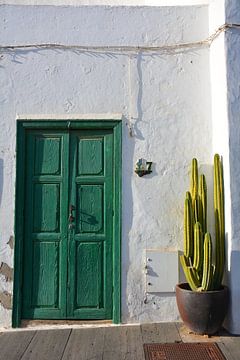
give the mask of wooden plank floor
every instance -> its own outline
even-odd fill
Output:
[[[149,324],[126,326],[110,326],[61,329],[33,330],[19,330],[0,333],[0,360],[144,360],[143,343],[150,343],[196,342],[206,341],[213,341],[218,343],[227,360],[240,360],[240,337],[233,337],[225,332],[217,336],[209,338],[188,333],[182,324],[168,323],[159,323],[157,324]]]

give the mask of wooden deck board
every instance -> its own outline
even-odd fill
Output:
[[[70,337],[62,358],[62,360],[90,360],[88,359],[95,360],[101,360],[102,358],[104,339],[105,327],[101,328],[97,328],[75,329],[73,330]]]
[[[221,343],[219,344],[220,348],[228,360],[239,360],[240,358],[240,337],[223,337],[225,338],[221,338]]]
[[[36,333],[36,331],[19,331],[21,332],[15,331],[17,332],[11,332],[1,333],[0,336],[0,360],[17,360],[21,359],[22,356],[26,350]]]
[[[226,358],[228,360],[239,360],[239,357],[235,358],[237,357],[233,357],[233,356],[229,350],[227,346],[226,347],[224,343],[219,343],[216,345],[218,345],[223,354]]]
[[[136,326],[122,326],[113,328],[109,328],[105,330],[104,347],[102,360],[110,360],[114,359],[119,360],[144,360],[144,356],[141,331],[140,325]]]
[[[155,324],[142,324],[141,327],[142,337],[143,343],[168,343],[181,342],[181,338],[175,323],[157,323]]]
[[[173,323],[150,324],[123,326],[111,326],[74,329],[58,329],[31,331],[20,330],[0,333],[0,360],[144,360],[143,343],[171,343],[180,341],[187,342],[216,341],[225,356],[227,360],[240,360],[240,337],[233,337],[226,333],[221,336],[215,336],[209,339],[204,337],[190,334],[186,332],[179,334],[180,325]]]
[[[71,330],[69,329],[65,329],[63,330],[42,330],[38,331],[32,340],[29,346],[25,352],[21,360],[61,360],[63,352],[68,341]]]
[[[140,325],[138,326],[131,326],[127,327],[127,335],[126,333],[127,339],[127,352],[124,358],[124,359],[129,360],[145,360],[143,346],[141,329]]]
[[[179,332],[181,338],[183,342],[188,342],[192,343],[199,342],[215,342],[217,343],[221,341],[221,337],[217,334],[218,335],[212,335],[209,337],[206,335],[201,335],[194,333],[188,329],[185,325],[181,323],[177,323],[176,325]]]
[[[120,326],[121,327],[108,328],[106,329],[105,334],[104,343],[103,356],[103,360],[109,360],[113,359],[116,360],[120,360],[124,359],[124,356],[127,352],[127,327],[123,326],[122,327]]]

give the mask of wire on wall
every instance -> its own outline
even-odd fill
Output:
[[[199,47],[210,46],[215,39],[222,33],[230,29],[240,29],[240,24],[223,24],[211,35],[205,39],[200,41],[190,42],[175,44],[155,46],[93,46],[71,45],[67,45],[59,43],[22,44],[18,45],[0,45],[0,50],[4,51],[27,49],[35,48],[42,49],[58,49],[73,50],[99,52],[107,52],[134,53],[143,52],[166,51],[173,51],[182,49],[187,48],[194,48]]]

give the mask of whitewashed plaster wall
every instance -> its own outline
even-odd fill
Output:
[[[193,156],[199,157],[201,168],[209,172],[212,152],[212,142],[209,60],[209,49],[203,47],[172,51],[142,52],[138,54],[68,50],[58,49],[25,49],[3,52],[0,56],[0,101],[1,107],[0,130],[0,261],[13,267],[13,251],[7,242],[14,231],[14,214],[16,117],[22,114],[33,114],[37,117],[46,114],[74,117],[78,114],[96,113],[100,114],[123,113],[123,212],[122,235],[122,322],[173,321],[179,319],[174,294],[163,294],[149,295],[145,304],[145,249],[182,249],[183,198],[188,185],[189,164]],[[144,46],[170,44],[201,40],[208,36],[208,6],[168,7],[104,7],[1,6],[0,11],[0,41],[1,45],[33,43],[60,42],[69,45],[73,44],[94,46],[111,45],[119,46],[134,45]],[[153,162],[153,174],[139,179],[134,172],[135,162],[142,157]],[[0,305],[0,321],[3,326],[11,326],[11,311]],[[12,293],[12,283],[0,274],[0,293]],[[128,131],[132,126],[132,137]]]
[[[194,5],[198,5],[209,4],[209,0],[0,0],[0,4],[21,5],[56,5],[54,6],[71,5],[79,6],[82,5],[98,5],[121,6],[179,6]]]

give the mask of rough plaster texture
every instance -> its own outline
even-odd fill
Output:
[[[141,53],[137,54],[84,52],[67,50],[44,50],[36,49],[12,51],[0,54],[0,101],[1,107],[0,136],[0,261],[13,266],[13,251],[8,242],[14,231],[15,153],[16,127],[16,116],[23,114],[34,114],[36,118],[42,114],[77,116],[74,114],[101,113],[123,113],[123,212],[122,235],[122,322],[172,321],[178,319],[174,294],[145,294],[145,249],[182,249],[183,195],[189,184],[188,176],[190,159],[195,156],[200,159],[201,168],[211,173],[211,125],[209,48],[192,49],[187,49],[176,52]],[[0,43],[8,44],[52,42],[86,45],[158,45],[199,40],[208,36],[208,10],[207,6],[150,8],[100,7],[66,7],[2,6],[1,10]],[[153,162],[153,174],[139,179],[134,172],[135,162],[142,157]],[[0,325],[11,326],[11,311],[0,305]],[[0,294],[12,293],[12,282],[6,280],[5,275],[0,274]]]
[[[56,5],[54,6],[71,5],[77,6],[86,5],[98,5],[121,6],[178,6],[195,5],[199,5],[208,4],[210,0],[0,0],[0,4],[23,5]]]
[[[173,44],[179,42],[188,42],[200,40],[208,36],[208,11],[207,6],[185,7],[166,7],[159,9],[152,7],[148,8],[142,7],[113,7],[105,6],[81,7],[75,8],[70,6],[66,7],[44,6],[35,7],[31,6],[1,6],[1,14],[0,35],[1,45],[11,44],[42,43],[40,42],[71,44],[87,46],[128,45],[139,46],[150,45],[154,46],[167,44]],[[161,15],[161,21],[157,19],[156,14]]]

